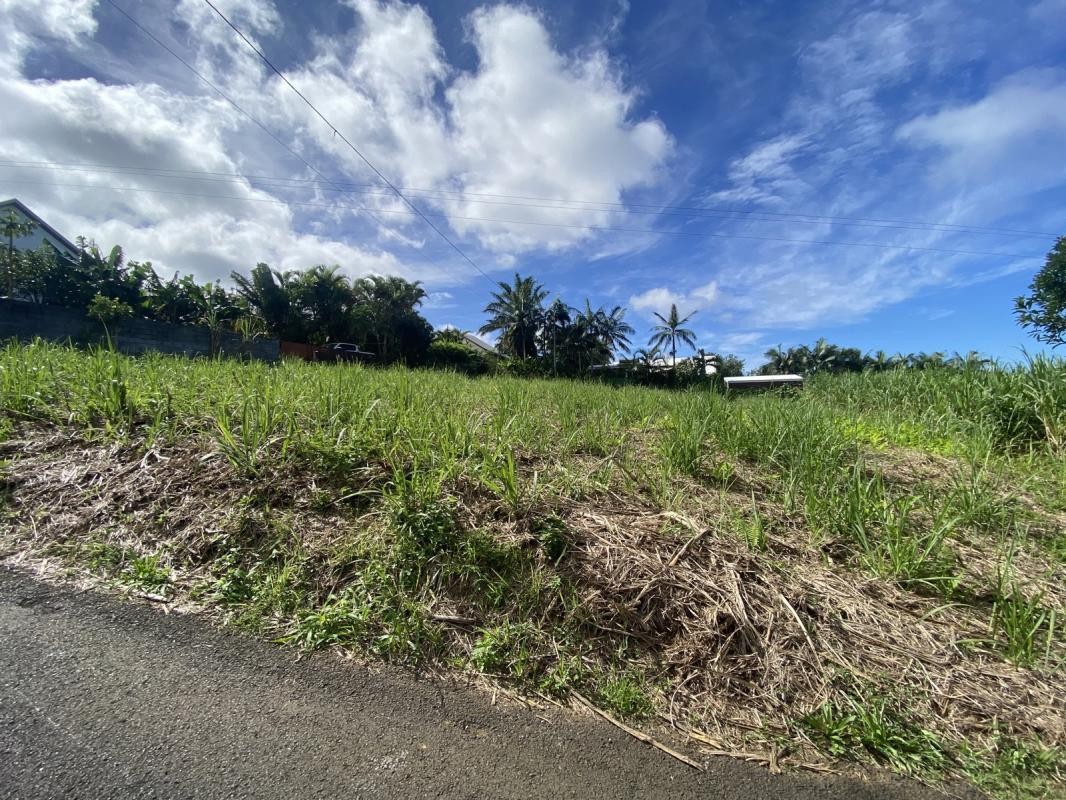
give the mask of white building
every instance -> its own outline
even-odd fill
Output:
[[[31,233],[25,236],[13,240],[14,248],[20,251],[35,250],[43,244],[48,244],[60,255],[72,260],[77,259],[80,252],[76,246],[57,231],[18,199],[14,198],[0,202],[0,219],[5,218],[11,211],[23,221],[33,223],[35,227]],[[8,245],[6,238],[2,243],[5,249]]]

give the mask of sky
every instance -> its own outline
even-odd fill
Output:
[[[730,0],[589,0],[532,4],[371,0],[216,0],[216,5],[283,73],[275,75],[202,0],[0,0],[0,195],[18,197],[70,239],[82,235],[169,273],[222,281],[263,261],[280,270],[338,264],[348,275],[395,274],[422,282],[430,295],[423,311],[433,324],[477,330],[495,282],[529,274],[572,306],[624,305],[642,346],[655,317],[676,302],[704,349],[739,354],[754,368],[768,347],[828,340],[844,345],[893,352],[977,350],[1007,361],[1040,349],[1014,322],[1011,300],[1025,290],[1066,221],[1066,0],[877,2]],[[425,215],[412,213],[366,161]]]

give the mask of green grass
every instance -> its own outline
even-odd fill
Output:
[[[966,651],[1033,671],[1034,681],[1061,666],[1064,651],[1061,514],[1066,507],[1066,365],[1041,357],[1019,367],[815,377],[801,393],[730,398],[718,394],[506,377],[465,378],[451,373],[292,363],[273,365],[150,355],[134,358],[38,343],[0,347],[0,441],[40,429],[61,430],[102,447],[122,442],[140,452],[179,450],[223,483],[229,499],[188,535],[171,523],[174,510],[137,497],[152,513],[132,514],[120,540],[94,534],[61,542],[65,558],[147,592],[173,593],[181,576],[199,601],[222,608],[234,623],[301,648],[344,647],[391,661],[451,665],[559,698],[578,689],[616,715],[639,719],[663,712],[663,698],[707,675],[670,671],[682,655],[712,675],[723,668],[706,649],[719,646],[740,668],[728,690],[761,684],[760,661],[772,633],[786,631],[801,652],[819,646],[818,629],[839,612],[803,582],[803,567],[839,569],[875,603],[890,594],[885,620],[959,611],[968,626],[957,638]],[[910,710],[884,681],[838,692],[811,713],[796,713],[778,724],[808,734],[829,756],[871,758],[905,774],[963,773],[998,786],[1012,773],[1048,775],[1038,741],[1014,747],[990,726],[964,738],[929,714]],[[794,583],[787,597],[774,595],[774,617],[763,642],[744,633],[742,611],[709,607],[698,594],[685,606],[669,605],[674,558],[696,570],[732,563],[740,602],[769,574]],[[652,577],[631,577],[625,549],[596,550],[586,533],[590,513],[626,530],[635,518],[654,521],[630,541],[657,558]],[[0,516],[0,537],[28,545],[36,534]],[[684,640],[687,625],[721,633],[711,644]],[[833,653],[821,653],[819,667],[831,670]],[[4,452],[14,475],[20,453]],[[773,706],[789,708],[791,687]],[[3,483],[0,499],[18,492]],[[1017,539],[1018,559],[1004,544]]]
[[[803,720],[810,733],[825,744],[830,753],[843,757],[855,757],[866,754],[902,773],[913,775],[934,775],[945,768],[948,758],[944,745],[934,733],[924,729],[906,713],[906,702],[865,691],[855,689],[839,694],[826,702]]]

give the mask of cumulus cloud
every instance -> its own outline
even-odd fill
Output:
[[[93,0],[46,4],[17,0],[0,0],[0,104],[14,112],[0,118],[6,158],[137,167],[126,174],[50,173],[25,166],[0,173],[16,193],[64,231],[124,243],[132,256],[215,280],[262,259],[282,268],[337,262],[354,274],[386,271],[453,286],[468,280],[472,272],[388,191],[341,193],[332,185],[270,184],[238,177],[242,173],[314,178],[242,116],[147,42],[140,43],[167,67],[150,73],[185,77],[162,85],[145,80],[139,70],[116,75],[112,58],[106,80],[29,78],[21,66],[32,48],[89,48],[79,60],[88,65],[100,10]],[[479,61],[469,72],[448,64],[429,16],[421,6],[386,0],[346,0],[358,18],[351,31],[314,36],[305,60],[287,61],[286,76],[395,183],[433,191],[411,193],[427,214],[439,214],[485,266],[510,266],[521,253],[572,248],[596,237],[584,228],[612,218],[586,203],[575,210],[489,204],[487,193],[559,196],[618,203],[630,189],[654,184],[671,152],[673,140],[657,118],[634,116],[636,99],[602,49],[567,55],[555,47],[541,19],[526,7],[502,5],[474,12],[466,24]],[[196,67],[321,170],[351,181],[381,184],[352,152],[198,0],[182,0],[140,11],[157,33],[191,55]],[[218,7],[264,49],[284,52],[285,20],[272,0],[221,0]],[[192,175],[162,175],[160,169],[218,172],[214,184]],[[525,223],[559,223],[575,227],[557,228]],[[141,36],[118,17],[130,37]]]
[[[679,291],[665,287],[655,287],[629,297],[629,306],[650,318],[657,313],[664,316],[668,314],[672,305],[677,305],[679,314],[684,316],[713,306],[719,295],[719,289],[716,280],[697,286],[687,291]]]
[[[34,0],[0,0],[0,41],[0,67],[7,69],[16,68],[35,43],[35,39],[42,37],[61,41],[70,46],[79,46],[81,36],[90,36],[95,32],[97,24],[93,13],[97,0],[71,0],[61,3],[41,3]]]
[[[529,9],[503,5],[477,11],[468,20],[469,37],[479,56],[476,70],[459,73],[446,64],[429,15],[421,7],[351,0],[361,19],[361,29],[351,37],[320,40],[317,58],[290,77],[334,123],[364,145],[364,152],[396,182],[429,192],[411,192],[422,203],[440,208],[458,233],[472,237],[492,252],[511,255],[537,249],[558,250],[595,237],[589,227],[606,225],[615,217],[595,204],[621,204],[626,191],[654,183],[674,144],[662,123],[654,118],[632,119],[636,96],[624,87],[603,51],[569,57],[555,49],[541,19]],[[353,173],[368,175],[358,158],[324,126],[312,124],[307,128],[320,146],[348,164]],[[277,100],[293,121],[306,120],[307,109],[279,86]],[[539,198],[581,198],[578,205],[535,201]]]

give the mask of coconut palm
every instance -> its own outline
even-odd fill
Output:
[[[428,294],[418,280],[413,282],[394,276],[370,276],[353,281],[354,304],[350,321],[356,341],[366,343],[382,362],[402,361],[416,363],[422,358],[432,339],[432,328],[417,310]]]
[[[617,305],[608,312],[601,308],[595,312],[596,328],[596,335],[611,352],[612,357],[617,350],[628,354],[631,343],[629,338],[635,331],[633,327],[624,321],[625,309]]]
[[[653,333],[649,341],[650,345],[661,348],[668,344],[670,349],[672,366],[676,369],[677,361],[677,345],[679,341],[690,347],[695,348],[695,333],[683,327],[694,315],[695,311],[681,319],[676,304],[671,304],[669,315],[665,317],[656,312],[655,317],[661,322],[652,329]]]
[[[657,347],[649,347],[647,348],[639,348],[632,352],[633,361],[642,368],[649,371],[659,364],[662,358],[662,353]]]
[[[293,277],[291,273],[284,273],[271,269],[266,263],[259,263],[251,271],[249,277],[235,271],[230,274],[236,286],[236,293],[244,302],[252,313],[260,317],[272,335],[297,341],[303,337],[297,330],[292,295],[292,287]]]
[[[309,340],[317,343],[346,340],[350,325],[350,313],[357,301],[353,286],[337,266],[318,265],[299,274],[292,283],[291,297],[296,311],[303,317]]]
[[[551,351],[553,375],[558,375],[560,345],[565,346],[569,337],[570,329],[572,324],[571,309],[557,297],[546,310],[543,318],[542,343],[542,349]]]
[[[493,300],[485,307],[484,312],[491,315],[489,319],[480,329],[481,334],[500,332],[499,350],[521,359],[535,358],[537,354],[537,334],[541,331],[544,318],[543,301],[549,293],[531,277],[523,278],[516,272],[513,284],[499,282],[500,291],[491,293]]]

